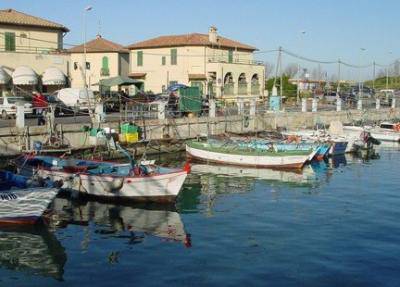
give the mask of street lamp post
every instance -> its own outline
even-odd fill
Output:
[[[300,63],[298,63],[297,70],[297,84],[296,97],[296,101],[298,105],[300,101],[300,85],[299,87],[300,83]],[[302,32],[301,30],[300,37],[300,44],[302,41],[302,35],[303,37],[306,33],[307,32],[303,30]]]
[[[361,89],[361,68],[362,70],[361,63],[361,57],[362,52],[366,50],[365,48],[360,48],[359,59],[359,81],[358,85],[359,91],[359,98],[362,98],[363,92]]]
[[[386,68],[386,90],[388,89],[389,83],[389,70],[390,64],[388,64]],[[389,54],[390,55],[393,53],[390,51]]]
[[[83,14],[83,47],[84,57],[83,61],[84,61],[83,65],[84,77],[84,84],[85,90],[87,87],[87,70],[86,47],[86,18],[87,12],[92,10],[92,6],[88,6],[84,9]]]

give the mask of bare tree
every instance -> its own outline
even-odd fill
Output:
[[[386,72],[385,69],[381,69],[376,73],[376,77],[379,78],[381,78],[386,76]]]
[[[284,73],[291,78],[293,78],[297,73],[298,69],[298,65],[294,63],[289,63],[291,64],[288,64],[284,70]]]

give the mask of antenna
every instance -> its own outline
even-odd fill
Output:
[[[100,32],[102,32],[101,29],[102,28],[101,25],[101,19],[99,19],[98,22],[98,33],[96,34],[101,35],[103,34]]]

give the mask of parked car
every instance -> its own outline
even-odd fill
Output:
[[[22,102],[24,106],[24,113],[27,114],[32,114],[33,110],[32,109],[32,104],[27,102],[23,97],[7,96],[2,96],[4,97],[0,97],[0,108],[2,119],[7,119],[11,116],[15,117],[17,110],[17,103]]]
[[[58,91],[53,94],[56,98],[65,104],[65,106],[73,110],[80,111],[84,111],[89,109],[89,107],[94,107],[95,103],[95,97],[93,91],[89,89],[79,88],[66,88]]]
[[[70,115],[74,114],[74,110],[70,108],[69,108],[61,101],[54,95],[46,95],[46,100],[49,105],[55,105],[55,115],[58,116],[66,115]]]

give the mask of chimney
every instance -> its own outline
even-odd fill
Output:
[[[211,26],[209,29],[209,34],[208,32],[209,38],[209,42],[213,44],[217,44],[217,28],[215,26]]]

